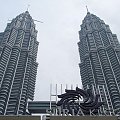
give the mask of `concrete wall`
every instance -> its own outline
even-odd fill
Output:
[[[41,116],[0,116],[0,120],[41,120],[40,117]]]
[[[50,120],[120,120],[120,119],[117,118],[119,117],[113,116],[50,116]]]

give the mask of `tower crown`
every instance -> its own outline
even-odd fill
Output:
[[[21,26],[22,28],[22,24],[27,23],[32,25],[29,26],[35,26],[34,21],[30,15],[28,11],[25,11],[25,12],[19,15],[15,18],[13,19],[11,23],[15,24],[14,25],[14,26],[19,27]],[[19,25],[18,26],[18,24],[19,24]]]

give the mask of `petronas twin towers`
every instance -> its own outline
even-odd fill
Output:
[[[37,69],[38,64],[36,61],[38,46],[39,43],[36,39],[37,35],[37,31],[36,31],[34,22],[30,15],[28,11],[19,15],[14,19],[13,19],[11,23],[8,23],[6,28],[4,32],[0,33],[0,115],[22,115],[26,114],[26,108],[28,100],[33,100]],[[80,70],[83,87],[85,90],[89,88],[96,93],[100,95],[100,99],[99,100],[104,102],[104,106],[100,108],[100,113],[107,111],[106,114],[111,115],[120,114],[120,45],[117,38],[115,34],[112,33],[108,25],[105,24],[103,20],[92,14],[88,12],[82,23],[79,33],[80,38],[80,42],[78,43],[80,55],[80,59],[81,61],[79,65],[80,66]]]
[[[102,20],[96,16],[88,12],[82,23],[80,32],[79,33],[80,38],[80,42],[78,43],[80,55],[81,62],[79,66],[80,66],[80,71],[82,80],[83,88],[86,89],[92,89],[96,94],[97,92],[100,96],[100,101],[104,101],[104,107],[100,109],[100,112],[106,111],[107,114],[119,114],[120,116],[120,45],[117,38],[115,34],[112,34],[112,33],[108,25],[105,24],[103,20]]]
[[[37,70],[38,63],[36,61],[37,51],[39,42],[36,40],[37,32],[35,29],[35,25],[32,18],[31,17],[28,12],[27,10],[25,13],[21,14],[14,19],[13,19],[11,23],[8,23],[6,28],[4,32],[0,33],[0,115],[10,115],[25,114],[26,105],[28,100],[33,100],[34,94],[35,83]]]

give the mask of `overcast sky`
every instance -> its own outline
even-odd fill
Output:
[[[51,83],[53,86],[53,95],[55,92],[55,84],[58,84],[58,91],[60,91],[60,84],[63,84],[64,89],[67,83],[69,89],[72,83],[75,89],[76,84],[78,84],[81,88],[81,84],[79,68],[78,64],[80,63],[79,56],[78,48],[77,44],[79,41],[78,31],[80,30],[80,26],[86,14],[86,8],[85,6],[87,5],[89,10],[91,13],[96,15],[105,21],[105,23],[109,25],[112,31],[117,34],[119,41],[120,39],[120,0],[0,0],[0,31],[3,32],[6,26],[9,21],[7,20],[10,20],[14,18],[21,13],[25,12],[27,9],[28,4],[30,4],[29,11],[33,19],[34,19],[45,22],[43,24],[35,22],[36,26],[36,28],[38,31],[38,35],[37,39],[39,42],[39,47],[37,61],[39,64],[37,75],[36,83],[35,96],[35,100],[49,100],[50,86]]]

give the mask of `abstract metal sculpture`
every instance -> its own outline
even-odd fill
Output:
[[[66,109],[70,112],[67,114],[69,114],[73,115],[73,111],[75,116],[76,114],[77,116],[79,110],[79,116],[81,113],[81,115],[85,114],[83,115],[90,115],[92,110],[93,115],[94,114],[98,114],[98,110],[101,105],[103,105],[103,102],[99,102],[98,99],[99,99],[99,95],[98,94],[96,95],[93,94],[89,88],[87,91],[81,89],[77,87],[76,86],[76,90],[65,90],[66,93],[59,95],[58,94],[58,98],[62,98],[60,99],[62,100],[58,101],[57,106],[62,108],[63,109],[61,110]]]

